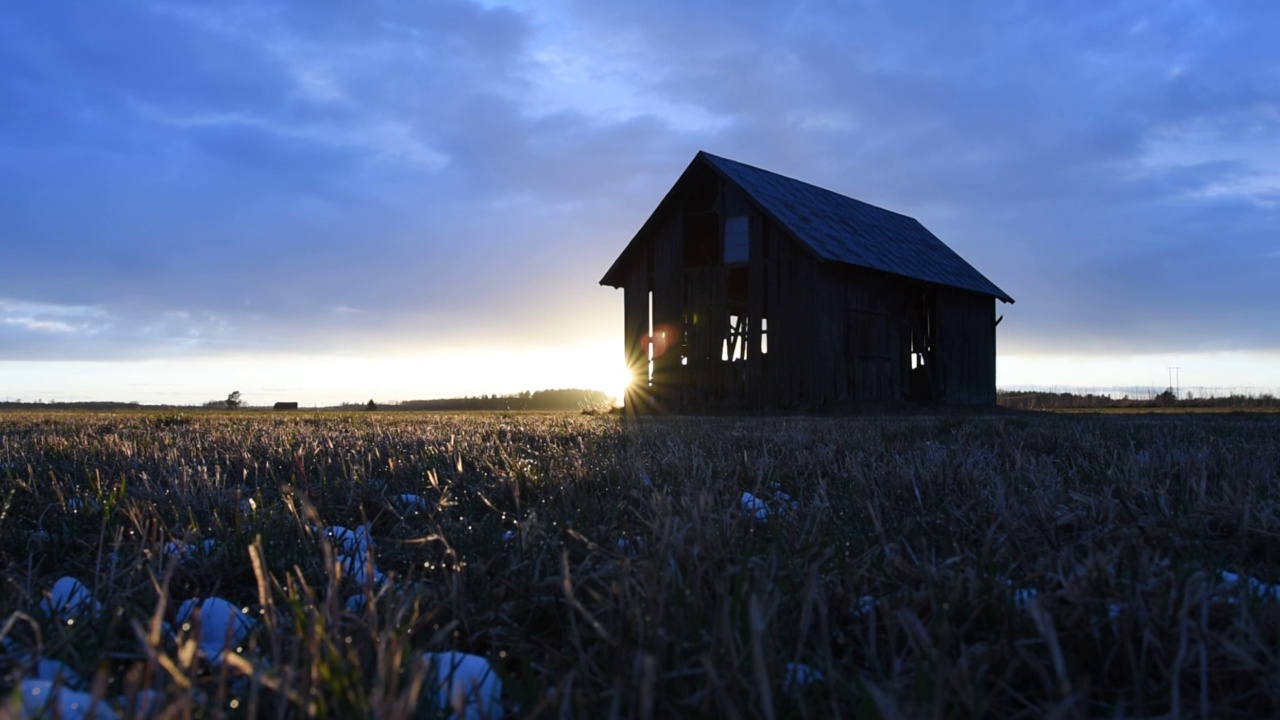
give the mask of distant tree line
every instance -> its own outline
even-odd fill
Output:
[[[1280,406],[1280,399],[1270,394],[1250,395],[1233,394],[1219,397],[1177,397],[1171,388],[1149,398],[1132,398],[1126,395],[1119,398],[1101,394],[1078,394],[1066,392],[1020,391],[997,391],[997,404],[1003,407],[1022,410],[1057,409],[1153,408],[1162,407],[1197,408],[1247,408]]]
[[[82,410],[99,411],[139,409],[146,407],[136,402],[98,401],[52,402],[24,402],[20,400],[0,402],[0,410],[21,410],[25,409],[54,410]]]
[[[344,410],[360,410],[377,409],[389,411],[468,411],[489,410],[494,411],[513,410],[544,411],[587,410],[598,411],[610,409],[614,401],[603,392],[596,390],[568,389],[555,390],[529,391],[507,395],[484,395],[455,398],[424,400],[414,400],[378,404],[371,400],[367,403],[344,403],[338,407]]]

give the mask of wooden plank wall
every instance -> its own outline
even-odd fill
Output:
[[[745,404],[753,408],[761,407],[764,394],[765,379],[762,374],[764,357],[761,353],[762,319],[765,315],[765,297],[766,293],[763,216],[752,206],[749,213],[748,313],[748,345]]]
[[[666,338],[655,338],[654,383],[654,395],[659,402],[669,407],[679,405],[681,398],[680,332],[683,325],[684,290],[683,285],[683,214],[678,205],[655,233],[653,240],[653,314],[652,321],[655,334],[666,333]],[[665,343],[665,351],[658,355]]]
[[[935,343],[935,361],[938,365],[940,400],[949,404],[995,404],[995,363],[996,355],[994,298],[956,289],[940,288],[937,295]]]
[[[647,384],[647,347],[646,338],[648,331],[648,283],[649,273],[646,252],[636,252],[627,271],[624,289],[624,350],[628,365],[632,372],[633,382],[624,399],[624,410],[628,412],[645,412],[647,408],[648,389]]]
[[[909,356],[905,345],[906,321],[906,295],[911,289],[909,284],[881,274],[847,266],[815,264],[800,274],[815,277],[813,293],[799,292],[804,304],[794,312],[812,312],[813,318],[787,316],[788,322],[812,332],[810,355],[804,359],[803,402],[810,405],[861,400],[891,400],[900,398],[905,387]]]
[[[689,269],[685,271],[688,293],[687,313],[689,318],[686,328],[689,356],[684,381],[688,403],[694,406],[713,404],[722,399],[723,373],[721,367],[721,342],[727,320],[725,283],[727,279],[723,265]]]

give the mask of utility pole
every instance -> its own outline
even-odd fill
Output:
[[[1180,385],[1179,366],[1168,366],[1169,376],[1169,383],[1168,387],[1173,390],[1175,399],[1180,395]]]

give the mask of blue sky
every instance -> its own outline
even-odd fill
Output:
[[[1280,6],[1264,2],[585,2],[69,2],[7,3],[0,20],[0,397],[200,402],[240,389],[250,402],[399,399],[583,385],[614,391],[621,373],[621,293],[595,283],[699,148],[783,173],[916,217],[1019,302],[1002,307],[1000,385],[1162,385],[1176,364],[1182,385],[1280,390],[1280,56],[1273,41]]]

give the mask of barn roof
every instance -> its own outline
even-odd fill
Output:
[[[941,285],[974,291],[1012,303],[1013,299],[964,260],[915,219],[797,180],[705,152],[700,152],[628,247],[636,244],[668,207],[683,181],[697,165],[704,164],[714,170],[720,177],[738,187],[771,220],[798,240],[820,259],[863,267]],[[600,283],[620,287],[618,272],[626,254],[625,250]]]

